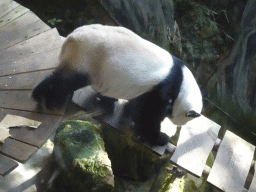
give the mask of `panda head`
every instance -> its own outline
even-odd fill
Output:
[[[176,125],[180,126],[184,125],[191,120],[200,116],[201,114],[202,109],[203,105],[203,96],[201,91],[197,83],[189,69],[185,66],[183,66],[182,69],[183,78],[178,96],[177,97],[173,103],[172,110],[172,112],[170,116],[168,116],[171,121]]]

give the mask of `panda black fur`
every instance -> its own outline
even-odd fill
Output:
[[[130,101],[127,106],[130,115],[135,124],[136,129],[144,139],[152,145],[165,145],[168,141],[169,137],[160,131],[160,123],[167,115],[173,123],[177,125],[183,125],[193,118],[200,116],[202,108],[202,96],[199,88],[192,74],[189,70],[180,60],[156,45],[140,37],[131,31],[123,27],[104,26],[97,24],[80,27],[68,36],[63,45],[60,55],[60,63],[55,72],[39,84],[33,91],[32,96],[37,102],[45,104],[47,108],[58,108],[64,105],[68,96],[78,89],[85,86],[90,85],[106,99],[108,100],[125,99]]]

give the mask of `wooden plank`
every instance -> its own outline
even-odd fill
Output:
[[[14,9],[19,6],[19,4],[12,0],[1,0],[0,3],[0,17],[4,16],[5,15]]]
[[[0,91],[0,107],[5,108],[17,109],[21,110],[36,111],[36,103],[31,97],[31,91]]]
[[[34,56],[40,53],[56,49],[61,47],[63,43],[56,29],[52,29],[52,30],[47,31],[29,39],[13,46],[7,49],[0,51],[0,65],[2,64],[6,66],[11,65],[11,61],[17,60],[34,55]]]
[[[97,92],[96,92],[89,86],[88,86],[75,91],[72,101],[76,104],[83,108],[86,111],[92,115],[96,119],[121,132],[125,132],[129,130],[131,128],[132,124],[131,120],[128,118],[123,116],[124,108],[125,103],[121,101],[115,103],[114,113],[102,113],[104,112],[104,108],[99,107],[97,101],[96,96],[97,98]],[[158,146],[151,148],[152,151],[159,155],[163,155],[168,145],[168,144],[165,146]],[[96,115],[99,114],[101,115]]]
[[[248,192],[256,192],[256,164],[255,162],[254,169],[254,176],[252,181]]]
[[[14,89],[18,90],[27,89],[32,89],[39,83],[53,72],[53,69],[49,70],[41,71],[39,71],[14,75],[7,76],[1,77],[0,78],[0,90],[7,90]]]
[[[33,153],[37,151],[37,148],[35,147],[13,139],[9,138],[8,137],[5,141],[5,143],[0,144],[0,152],[5,155],[13,159],[18,161],[19,162],[24,163],[30,158]]]
[[[218,188],[224,191],[240,192],[243,190],[244,186],[253,158],[255,147],[251,144],[247,142],[230,131],[226,131],[224,138],[221,143],[214,163],[211,171],[208,177],[207,181],[214,185]]]
[[[11,61],[4,64],[0,65],[0,77],[19,73],[28,72],[38,70],[43,70],[45,69],[57,67],[59,63],[58,57],[60,52],[60,48],[56,49],[41,53],[17,60]]]
[[[42,21],[32,12],[29,12],[24,15],[18,18],[17,19],[1,28],[0,33],[0,50],[10,47],[14,45],[39,34],[50,29],[50,27],[48,26]]]
[[[4,177],[4,176],[8,174],[16,168],[18,167],[18,163],[15,161],[1,154],[0,155],[0,175]]]
[[[7,114],[16,115],[34,120],[42,122],[40,126],[38,128],[34,129],[35,128],[24,127],[10,128],[10,131],[11,137],[15,139],[31,145],[33,145],[39,148],[48,140],[51,134],[55,131],[62,119],[62,117],[60,116],[37,113],[7,109],[0,109],[0,121],[2,121]]]
[[[1,18],[0,19],[0,28],[16,19],[21,16],[30,11],[30,10],[20,5],[20,6],[17,7],[5,15]]]
[[[198,177],[201,177],[208,157],[212,149],[217,138],[218,133],[221,126],[203,116],[195,119],[189,122],[184,126],[182,127],[176,149],[170,161],[188,170],[192,174]]]
[[[31,98],[32,90],[26,90],[18,91],[14,90],[16,91],[0,91],[0,108],[4,108],[20,110],[35,112],[39,112],[43,113],[60,115],[64,115],[66,107],[65,105],[62,109],[57,109],[52,111],[45,109],[38,109],[37,103]]]

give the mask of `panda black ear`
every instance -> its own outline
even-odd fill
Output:
[[[185,116],[186,117],[191,117],[195,118],[200,116],[202,115],[198,113],[193,110],[189,111],[188,111]]]
[[[203,98],[208,98],[209,97],[209,93],[207,88],[201,85],[199,87]]]

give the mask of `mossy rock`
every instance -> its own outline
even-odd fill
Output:
[[[179,191],[188,192],[198,192],[207,191],[211,191],[212,188],[210,184],[207,183],[205,178],[196,178],[195,176],[188,174],[187,174],[181,178],[176,179],[170,186],[169,192]]]
[[[159,172],[159,171],[163,166],[169,159],[164,158],[165,156],[160,157],[141,144],[139,141],[135,141],[132,137],[132,131],[127,131],[126,133],[122,133],[108,126],[103,125],[102,129],[106,150],[112,163],[112,168],[115,175],[124,178],[132,180],[141,181],[145,181],[151,178],[152,175]]]
[[[63,171],[63,174],[60,175],[58,179],[63,185],[71,191],[97,191],[95,192],[104,191],[112,191],[114,186],[114,178],[111,166],[111,163],[106,152],[105,151],[104,142],[101,137],[99,129],[95,125],[91,123],[86,121],[74,120],[63,121],[58,129],[56,134],[55,141],[55,153],[59,153],[59,148],[66,168],[67,166],[68,173]]]

